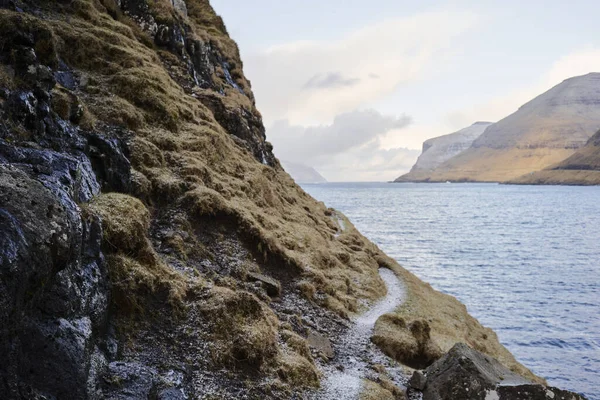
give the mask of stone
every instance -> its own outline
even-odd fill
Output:
[[[249,272],[247,275],[249,281],[256,282],[260,282],[263,286],[270,297],[279,297],[281,294],[281,284],[276,280],[272,278],[262,274],[253,272]]]
[[[413,374],[411,378],[408,383],[409,387],[416,390],[421,391],[425,388],[426,381],[426,377],[425,376],[422,372],[417,370]]]
[[[108,370],[104,377],[103,385],[105,398],[113,400],[138,399],[147,399],[156,397],[158,375],[156,371],[140,363],[134,362],[113,362],[108,365]]]
[[[456,399],[467,400],[538,400],[559,399],[580,400],[585,398],[577,394],[534,383],[512,372],[491,357],[477,351],[462,343],[458,343],[445,355],[426,369],[426,380],[423,392],[423,400],[452,400]]]
[[[309,346],[327,358],[331,360],[334,356],[334,351],[330,341],[328,338],[321,334],[312,330],[308,333],[307,341]]]

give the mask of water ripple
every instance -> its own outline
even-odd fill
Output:
[[[589,399],[600,400],[597,389],[600,385],[600,188],[512,186],[480,184],[327,184],[303,186],[306,191],[329,206],[344,212],[363,233],[404,266],[435,287],[460,299],[481,322],[497,331],[500,339],[520,361],[554,385],[586,394]]]

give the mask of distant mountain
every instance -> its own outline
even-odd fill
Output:
[[[289,161],[279,160],[287,173],[288,172],[297,183],[325,183],[328,181],[313,168],[302,164],[290,162]]]
[[[471,147],[440,165],[423,180],[432,181],[482,181],[505,182],[535,171],[541,170],[565,160],[586,144],[588,140],[600,127],[600,73],[592,73],[568,79],[522,106],[514,113],[487,128],[481,136],[474,141]]]
[[[510,182],[517,184],[547,184],[570,185],[600,185],[600,130],[588,141],[587,145],[581,148],[565,160],[544,170],[531,173],[520,177]]]
[[[479,137],[492,122],[477,122],[470,126],[453,133],[430,139],[424,142],[422,153],[409,173],[397,178],[395,182],[410,181],[419,181],[426,180],[430,173],[446,161],[466,150],[472,145],[473,141]]]

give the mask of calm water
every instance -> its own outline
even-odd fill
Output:
[[[489,184],[424,184],[349,183],[343,184],[302,185],[304,189],[318,200],[345,213],[360,231],[401,264],[437,289],[455,296],[468,306],[469,311],[485,325],[494,329],[502,342],[519,360],[552,385],[586,394],[591,399],[600,399],[600,187],[562,187],[508,186]]]

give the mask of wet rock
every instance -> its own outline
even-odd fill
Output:
[[[472,400],[506,400],[569,399],[578,400],[584,398],[576,394],[533,383],[509,370],[494,359],[471,348],[464,344],[458,343],[450,351],[426,370],[426,381],[423,393],[423,400],[449,400],[453,399]]]
[[[113,362],[108,365],[108,370],[104,378],[103,386],[105,398],[113,400],[138,399],[143,399],[156,398],[157,394],[156,382],[158,376],[156,371],[142,364],[135,362]]]
[[[186,399],[186,397],[180,390],[173,388],[162,389],[158,394],[158,400],[182,400]]]
[[[409,387],[416,390],[421,391],[425,388],[426,381],[426,377],[425,376],[422,372],[417,370],[413,374],[411,378],[408,383]]]
[[[0,164],[0,236],[0,324],[0,352],[5,359],[0,368],[0,391],[11,399],[24,391],[28,393],[50,394],[59,398],[87,398],[95,379],[89,380],[94,368],[102,363],[91,363],[95,349],[93,332],[104,324],[107,308],[107,276],[100,248],[101,231],[98,221],[82,221],[78,207],[71,196],[74,188],[67,186],[74,182],[60,178],[60,157],[44,157],[36,151],[24,152],[15,147],[11,152],[0,146],[1,157],[17,157],[23,164],[16,162],[12,165]],[[57,168],[57,176],[36,163],[46,161]]]
[[[272,297],[279,297],[281,294],[281,284],[276,280],[272,278],[262,274],[253,272],[249,272],[247,275],[248,280],[255,282],[260,282],[265,289],[268,295]]]
[[[566,391],[551,387],[545,387],[541,385],[521,385],[517,386],[500,386],[495,390],[499,400],[580,400],[586,400],[583,396],[575,393]],[[493,397],[493,392],[489,392],[486,399]]]
[[[334,351],[332,346],[330,340],[326,337],[317,332],[311,330],[308,336],[307,341],[310,347],[314,349],[319,353],[326,357],[326,358],[331,359],[334,357]]]
[[[91,134],[88,138],[88,142],[86,148],[86,152],[89,158],[98,181],[101,183],[103,191],[115,191],[123,193],[127,193],[131,192],[131,165],[127,155],[127,146],[122,138],[109,137],[99,134]]]

